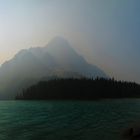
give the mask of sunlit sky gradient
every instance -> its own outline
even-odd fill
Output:
[[[21,49],[26,48],[37,46],[43,46],[47,44],[49,40],[55,36],[60,36],[64,37],[69,40],[79,53],[83,54],[89,62],[97,65],[110,75],[115,77],[115,78],[140,82],[140,16],[140,0],[0,0],[0,64],[9,59],[16,53]]]

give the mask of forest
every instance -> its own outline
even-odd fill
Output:
[[[74,78],[71,78],[67,79],[55,79],[47,81],[42,81],[37,84],[27,88],[28,89],[24,89],[20,94],[19,92],[15,98],[17,100],[92,100],[108,98],[139,98],[140,96],[140,85],[134,82],[118,81],[113,79],[95,78],[97,79],[87,78],[76,79]]]

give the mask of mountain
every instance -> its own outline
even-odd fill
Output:
[[[14,56],[11,60],[4,63],[0,68],[0,99],[13,99],[17,93],[31,85],[34,84],[43,79],[51,79],[51,77],[59,77],[63,78],[76,77],[84,77],[82,76],[89,77],[107,77],[105,73],[101,70],[95,66],[92,65],[86,62],[84,58],[77,53],[71,46],[68,41],[60,37],[56,37],[46,46],[45,47],[41,47],[31,48],[27,50],[22,50]]]
[[[64,71],[72,71],[78,73],[79,73],[85,76],[91,77],[91,76],[95,78],[96,77],[106,77],[106,74],[101,70],[95,66],[92,65],[87,63],[85,59],[76,52],[71,46],[68,41],[60,37],[56,37],[49,43],[45,49],[45,51],[49,53],[55,60],[60,67],[61,65],[61,69],[62,67]]]

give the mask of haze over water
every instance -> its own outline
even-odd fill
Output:
[[[122,132],[132,124],[136,122],[140,122],[140,99],[117,99],[120,98],[140,98],[140,31],[140,0],[0,0],[0,92],[0,140],[120,140]],[[135,138],[140,136],[140,132],[131,126],[130,135]],[[59,99],[59,101],[46,101],[49,100]],[[113,98],[105,101],[104,98]],[[70,99],[76,99],[76,101],[70,101]],[[33,101],[25,101],[27,100],[35,100]],[[78,101],[80,99],[83,101]]]

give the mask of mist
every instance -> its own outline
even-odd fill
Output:
[[[94,64],[98,66],[106,72],[110,77],[114,77],[117,79],[135,81],[140,83],[140,79],[139,75],[140,69],[140,64],[137,62],[140,58],[139,54],[140,48],[139,46],[140,42],[139,38],[140,30],[139,25],[140,21],[139,12],[140,12],[139,7],[140,2],[137,0],[134,1],[130,0],[86,0],[73,0],[69,1],[63,0],[34,0],[26,1],[19,0],[18,2],[15,0],[7,0],[5,1],[0,1],[0,16],[1,20],[0,27],[1,32],[0,33],[0,50],[1,58],[0,62],[1,64],[7,60],[12,58],[19,50],[32,47],[41,46],[45,46],[53,37],[57,36],[61,36],[66,38],[78,52],[78,53],[82,54],[89,63]]]

